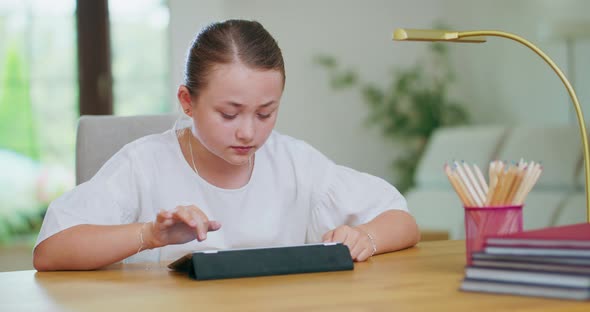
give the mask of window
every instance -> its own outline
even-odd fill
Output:
[[[75,138],[76,127],[79,114],[78,101],[79,95],[76,20],[76,0],[0,0],[0,244],[7,241],[16,234],[29,232],[40,224],[42,215],[49,202],[74,186]],[[160,113],[170,111],[168,39],[168,24],[169,14],[166,0],[110,0],[109,5],[111,52],[115,115],[126,115]]]
[[[0,2],[0,243],[12,233],[23,231],[31,227],[31,222],[40,221],[40,215],[49,201],[65,190],[73,186],[74,148],[75,129],[78,112],[77,107],[77,70],[75,22],[75,0],[44,1],[40,0],[13,0]]]
[[[111,52],[113,81],[114,111],[116,115],[131,115],[161,113],[171,111],[170,98],[168,43],[168,32],[169,11],[165,1],[159,0],[110,0],[109,5],[109,10],[111,41]]]

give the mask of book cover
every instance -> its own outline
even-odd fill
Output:
[[[531,296],[563,299],[584,300],[590,300],[590,287],[583,287],[579,288],[573,287],[565,287],[516,283],[512,283],[496,281],[472,279],[466,277],[459,288],[464,291],[483,292],[501,294]]]
[[[472,261],[480,261],[507,262],[514,262],[528,264],[549,264],[565,266],[585,266],[590,267],[590,257],[575,257],[555,256],[533,255],[521,255],[499,254],[491,254],[483,252],[472,253]]]
[[[590,222],[570,225],[560,226],[527,231],[499,236],[488,237],[486,240],[486,246],[504,246],[527,247],[538,247],[568,249],[585,249],[590,251]]]
[[[585,258],[590,257],[590,248],[588,249],[559,248],[553,247],[535,247],[513,246],[499,246],[489,245],[483,249],[486,253],[493,254],[516,255],[546,256],[565,257],[583,257]]]
[[[488,260],[476,259],[472,261],[472,266],[481,267],[505,269],[515,269],[529,271],[539,271],[557,273],[564,273],[568,274],[577,273],[590,275],[590,266],[578,265],[550,264],[535,263],[531,263],[515,261],[506,261]]]
[[[471,279],[485,280],[501,282],[518,283],[537,285],[583,288],[590,288],[590,274],[552,272],[548,272],[528,270],[506,269],[470,266],[465,269],[465,277]]]

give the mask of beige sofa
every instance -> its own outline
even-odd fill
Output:
[[[462,205],[443,172],[443,164],[455,160],[464,160],[486,169],[491,160],[517,161],[522,157],[526,160],[540,161],[543,166],[543,174],[526,200],[523,212],[525,230],[556,225],[585,222],[586,214],[581,139],[576,125],[569,126],[520,126],[516,127],[494,126],[474,126],[440,129],[432,137],[419,164],[416,176],[416,186],[406,194],[410,210],[416,218],[423,232],[448,232],[450,239],[464,239],[464,217]]]

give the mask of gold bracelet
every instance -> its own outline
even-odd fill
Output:
[[[373,236],[367,231],[366,231],[359,227],[357,227],[359,230],[367,235],[371,242],[373,250],[371,256],[372,256],[377,252],[377,248],[375,240]]]
[[[136,253],[137,254],[143,250],[144,246],[143,229],[145,224],[149,223],[147,222],[144,223],[142,223],[141,227],[140,225],[139,235],[140,245]]]
[[[372,244],[373,250],[371,256],[372,256],[376,253],[377,249],[376,243],[373,236],[368,232],[365,232],[369,238]]]

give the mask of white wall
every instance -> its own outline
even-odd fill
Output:
[[[515,42],[501,38],[490,38],[487,43],[480,45],[453,45],[453,54],[460,78],[459,85],[465,91],[460,95],[469,105],[475,121],[481,123],[496,123],[513,124],[517,123],[556,124],[567,123],[571,115],[566,91],[558,78],[545,63],[530,50]],[[567,68],[564,41],[543,36],[543,29],[564,21],[579,20],[586,22],[586,37],[574,44],[578,70],[576,76],[578,95],[582,103],[586,103],[586,111],[590,111],[590,94],[587,87],[590,83],[590,75],[583,73],[589,71],[588,62],[590,35],[590,1],[543,1],[535,0],[467,1],[453,0],[447,1],[442,14],[446,20],[463,29],[496,29],[508,31],[523,36],[543,49],[565,72]]]
[[[382,84],[389,82],[391,68],[411,65],[427,50],[424,43],[391,42],[391,32],[395,27],[428,28],[438,19],[458,29],[501,29],[519,34],[538,44],[565,70],[565,46],[562,42],[541,40],[540,29],[555,20],[580,19],[590,22],[590,1],[578,0],[561,1],[507,0],[496,1],[436,0],[397,1],[377,0],[366,1],[312,0],[291,1],[283,0],[237,0],[213,1],[169,0],[171,16],[170,23],[172,83],[176,87],[181,80],[185,52],[195,34],[201,26],[211,21],[228,18],[245,18],[259,20],[279,42],[286,60],[287,83],[277,129],[282,132],[308,141],[338,163],[377,175],[394,182],[389,166],[392,160],[399,153],[394,145],[381,137],[376,129],[369,129],[362,125],[368,109],[357,93],[351,90],[335,92],[330,89],[325,72],[313,65],[312,58],[320,52],[335,55],[342,63],[357,68],[364,79]],[[459,77],[452,96],[466,104],[475,123],[568,123],[567,96],[558,79],[541,60],[525,48],[507,40],[494,38],[482,45],[450,45],[453,61]],[[584,39],[575,45],[578,67],[576,78],[580,100],[590,112],[590,60],[590,39]]]
[[[171,96],[171,100],[177,109],[178,104],[175,93],[179,85],[183,80],[184,74],[184,63],[187,51],[191,44],[193,39],[201,28],[212,22],[224,19],[223,1],[211,0],[200,0],[196,1],[184,0],[168,0],[170,11],[169,27],[171,79],[172,89],[175,92]]]

